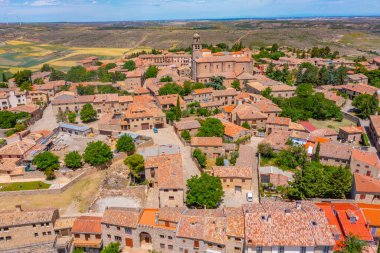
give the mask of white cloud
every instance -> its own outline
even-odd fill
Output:
[[[33,2],[29,5],[34,6],[51,6],[58,5],[59,3],[59,1],[57,0],[37,0]]]

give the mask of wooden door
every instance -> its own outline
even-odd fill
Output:
[[[133,240],[129,238],[126,238],[125,241],[127,247],[131,247],[132,249],[133,245]]]

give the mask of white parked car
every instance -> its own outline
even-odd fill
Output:
[[[251,192],[247,192],[246,194],[246,198],[248,202],[253,202],[253,193]]]

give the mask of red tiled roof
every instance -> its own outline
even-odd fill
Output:
[[[317,129],[316,128],[314,125],[313,125],[308,121],[298,121],[298,123],[302,125],[307,131],[311,132]]]
[[[359,193],[380,193],[380,180],[368,176],[362,175],[355,173],[354,176],[356,192]]]
[[[74,222],[72,229],[72,233],[87,234],[100,234],[102,233],[101,224],[102,217],[88,216],[79,216]]]
[[[370,204],[358,203],[357,206],[362,210],[367,221],[370,226],[380,227],[380,205],[378,204]]]
[[[332,208],[337,213],[337,217],[340,223],[343,232],[345,236],[349,236],[351,234],[358,237],[361,240],[368,241],[372,241],[373,238],[366,226],[366,221],[362,213],[359,208],[355,205],[350,203],[332,203]],[[356,217],[356,221],[354,223],[350,222],[349,216],[353,215]]]
[[[371,166],[380,167],[379,159],[376,152],[368,152],[357,149],[354,149],[351,156],[351,160],[355,160],[358,161],[371,165]]]
[[[196,146],[211,147],[209,146],[221,147],[223,143],[222,144],[223,140],[221,137],[192,137],[191,140],[191,146]]]

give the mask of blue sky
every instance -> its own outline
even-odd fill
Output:
[[[318,16],[355,16],[380,15],[380,0],[0,0],[0,22],[38,22],[71,21],[78,22],[91,21],[153,20],[182,19],[206,19],[229,18],[252,18],[289,17]]]

